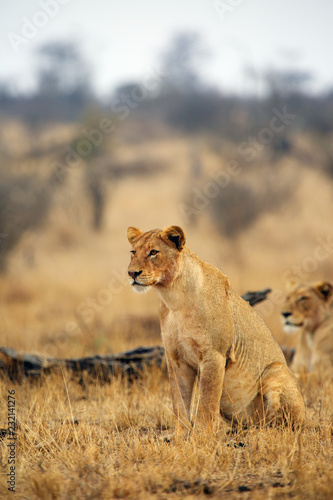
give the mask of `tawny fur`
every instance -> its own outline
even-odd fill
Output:
[[[163,231],[158,229],[144,233],[135,228],[128,228],[128,238],[132,246],[132,259],[128,270],[132,284],[136,288],[152,286],[161,298],[160,315],[162,337],[165,349],[174,410],[180,422],[190,424],[192,416],[190,412],[195,380],[199,378],[199,399],[195,417],[196,425],[216,425],[220,413],[227,422],[234,424],[257,424],[261,422],[276,422],[289,421],[296,426],[301,426],[304,420],[304,404],[296,379],[288,368],[280,348],[262,319],[244,300],[231,289],[228,279],[219,269],[203,261],[185,245],[185,234],[179,226],[171,226]]]
[[[284,328],[287,333],[294,333],[298,335],[298,339],[296,347],[296,351],[291,363],[291,369],[296,372],[308,372],[322,370],[333,372],[333,308],[331,299],[333,290],[332,284],[328,282],[320,282],[313,284],[289,284],[289,291],[282,309],[282,316]]]

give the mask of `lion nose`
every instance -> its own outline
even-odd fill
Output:
[[[142,272],[142,270],[138,271],[128,271],[128,274],[134,279],[138,277]]]
[[[290,312],[283,312],[280,314],[286,318],[287,318],[292,315],[291,314]]]

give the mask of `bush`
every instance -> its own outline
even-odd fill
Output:
[[[275,174],[268,172],[261,174],[257,173],[258,183],[251,182],[247,179],[232,182],[213,199],[210,206],[213,219],[217,227],[223,235],[229,238],[233,238],[237,237],[238,233],[251,226],[264,213],[278,209],[283,204],[288,200],[291,194],[294,184],[289,178],[287,181]]]
[[[7,262],[12,250],[19,242],[25,232],[31,229],[38,227],[42,222],[49,209],[51,200],[51,185],[47,182],[41,180],[37,180],[33,175],[27,175],[15,176],[11,174],[1,175],[0,182],[0,272],[4,272],[6,268]]]

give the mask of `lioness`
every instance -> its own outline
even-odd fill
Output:
[[[327,282],[321,282],[309,285],[303,284],[289,284],[289,292],[281,312],[285,333],[298,333],[299,335],[294,356],[291,363],[291,369],[297,372],[307,371],[309,372],[320,369],[326,369],[333,370],[333,310],[331,300],[333,289],[332,283]]]
[[[185,427],[191,423],[190,407],[195,380],[199,376],[199,396],[195,425],[216,426],[219,412],[231,424],[241,424],[290,421],[297,426],[302,426],[305,414],[304,403],[295,378],[286,365],[285,359],[280,348],[262,319],[244,300],[231,289],[228,279],[220,270],[197,257],[185,244],[185,234],[179,226],[171,226],[164,230],[156,229],[145,233],[133,227],[128,228],[127,235],[132,247],[132,256],[128,271],[134,290],[141,292],[153,287],[161,298],[160,317],[162,336],[165,348],[174,412]]]

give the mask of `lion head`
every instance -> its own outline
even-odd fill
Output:
[[[330,312],[330,301],[333,291],[333,286],[328,282],[320,282],[312,285],[300,284],[297,285],[293,284],[289,286],[290,290],[287,296],[281,312],[284,329],[286,333],[294,333],[300,328],[312,332],[321,324]]]
[[[146,291],[153,285],[162,286],[170,285],[178,275],[180,267],[180,255],[185,245],[185,237],[184,232],[179,226],[171,226],[164,230],[156,229],[144,233],[140,230],[130,226],[127,231],[127,236],[129,241],[132,246],[131,255],[131,260],[128,270],[129,277],[134,290],[139,292]]]

